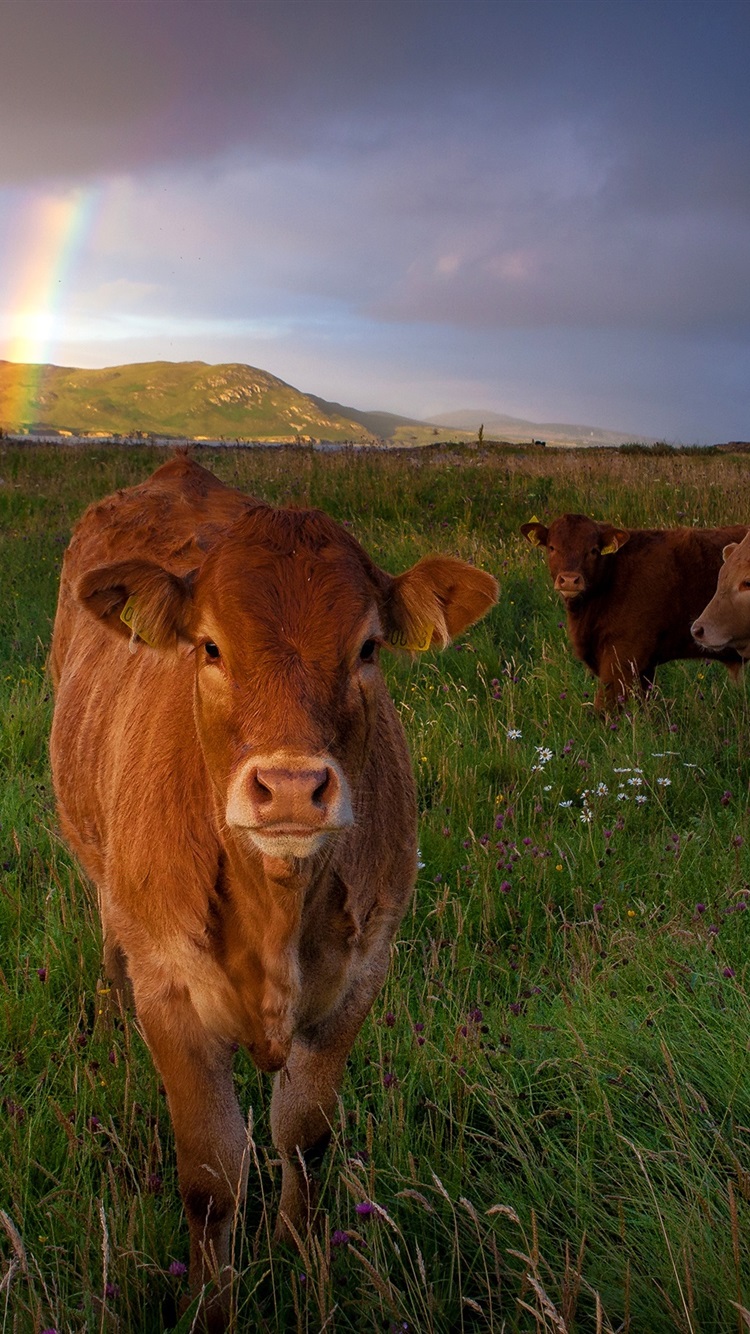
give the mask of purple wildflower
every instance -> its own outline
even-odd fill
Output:
[[[728,966],[723,969],[723,976],[726,978],[732,978],[735,976],[735,972],[733,968]]]
[[[733,794],[732,794],[731,790],[725,790],[720,799],[720,804],[725,807],[729,804],[732,799]]]
[[[44,966],[37,969],[37,975],[41,982],[44,983],[46,982],[48,974],[48,970],[46,966]]]
[[[386,1089],[389,1089],[398,1085],[398,1079],[394,1072],[385,1072],[383,1076],[383,1084]]]
[[[695,908],[696,914],[702,915],[706,910],[706,904],[701,902],[697,903]]]
[[[109,1282],[105,1286],[105,1297],[112,1299],[118,1298],[120,1294],[120,1290],[119,1285]]]
[[[358,1203],[355,1207],[355,1212],[362,1217],[371,1215],[374,1211],[374,1205],[369,1201],[365,1201]]]
[[[389,1028],[394,1028],[396,1021],[396,1015],[390,1011],[385,1014],[384,1021],[385,1025]]]
[[[185,1264],[177,1260],[173,1260],[170,1264],[168,1270],[169,1274],[175,1277],[183,1277],[187,1272],[187,1268]]]
[[[331,1236],[331,1247],[343,1247],[348,1245],[350,1240],[349,1235],[346,1231],[339,1229],[335,1229]]]

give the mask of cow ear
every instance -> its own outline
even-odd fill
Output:
[[[608,524],[600,525],[600,531],[601,543],[600,554],[605,555],[616,553],[629,539],[630,535],[628,531],[616,528]]]
[[[542,524],[535,518],[520,526],[520,531],[533,546],[546,546],[548,538],[548,528]]]
[[[192,573],[181,579],[151,562],[133,560],[90,571],[81,578],[77,589],[78,597],[93,615],[101,619],[115,632],[129,636],[134,643],[139,639],[156,649],[175,649],[179,641],[187,637],[193,578]]]
[[[722,554],[723,561],[726,562],[732,554],[739,544],[740,543],[731,543],[723,547]]]
[[[456,558],[438,556],[424,558],[409,570],[392,580],[388,597],[386,642],[389,647],[417,651],[445,647],[453,637],[483,616],[497,600],[498,584],[492,575]]]

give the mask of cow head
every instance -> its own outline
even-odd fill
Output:
[[[691,627],[692,636],[702,649],[712,653],[732,648],[743,658],[750,658],[750,533],[739,543],[731,543],[723,548],[724,563],[719,573],[715,595]]]
[[[357,542],[328,516],[316,511],[275,510],[261,505],[237,521],[196,570],[182,579],[153,564],[136,560],[86,573],[78,587],[79,597],[112,629],[163,654],[181,652],[192,657],[195,677],[195,715],[201,746],[225,819],[246,848],[283,861],[309,857],[356,819],[358,787],[375,729],[388,725],[383,709],[384,685],[378,663],[382,648],[416,650],[442,646],[485,613],[497,598],[497,585],[491,575],[450,557],[428,557],[396,578],[377,568]]]
[[[599,523],[583,515],[565,514],[547,527],[535,519],[522,525],[520,531],[532,545],[546,547],[549,569],[555,588],[568,604],[596,590],[607,578],[607,562],[628,541],[629,533],[610,524]]]

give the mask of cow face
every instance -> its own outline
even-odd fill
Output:
[[[381,649],[393,646],[416,650],[444,644],[485,612],[497,598],[493,577],[453,558],[428,557],[396,579],[377,568],[350,535],[320,512],[275,510],[260,506],[238,521],[193,574],[181,579],[156,566],[136,561],[92,572],[82,579],[78,595],[114,629],[163,653],[182,651],[192,657],[195,676],[195,717],[203,753],[227,823],[246,846],[282,861],[308,857],[356,818],[358,791],[374,729],[384,725],[384,686],[378,663]]]
[[[554,587],[568,604],[596,590],[607,577],[607,562],[628,541],[629,533],[609,524],[601,524],[583,515],[567,514],[555,520],[548,528],[535,519],[521,526],[521,531],[531,544],[546,548],[548,564]]]
[[[703,612],[691,627],[691,633],[701,648],[709,652],[718,652],[732,647],[742,658],[750,658],[750,532],[741,542],[728,544],[723,550],[724,563],[719,573],[716,593]]]

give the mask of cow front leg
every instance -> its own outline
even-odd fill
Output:
[[[187,997],[158,1007],[139,1000],[136,988],[138,1015],[156,1065],[165,1086],[175,1137],[179,1182],[190,1231],[190,1289],[196,1296],[211,1279],[215,1285],[205,1302],[204,1326],[214,1334],[225,1329],[229,1316],[231,1292],[231,1247],[233,1220],[245,1197],[247,1176],[247,1134],[233,1086],[231,1048],[205,1031]]]
[[[375,998],[381,989],[388,968],[391,931],[366,970],[331,1017],[311,1032],[308,1039],[295,1038],[285,1067],[276,1075],[271,1104],[271,1126],[273,1141],[282,1159],[282,1190],[274,1237],[277,1242],[293,1240],[289,1224],[303,1237],[312,1223],[317,1202],[317,1178],[319,1166],[329,1142],[336,1113],[337,1099],[348,1055]]]
[[[618,714],[631,694],[641,692],[646,678],[639,666],[638,655],[624,648],[612,649],[603,652],[599,665],[598,673],[599,683],[594,702],[596,711],[605,716]]]

